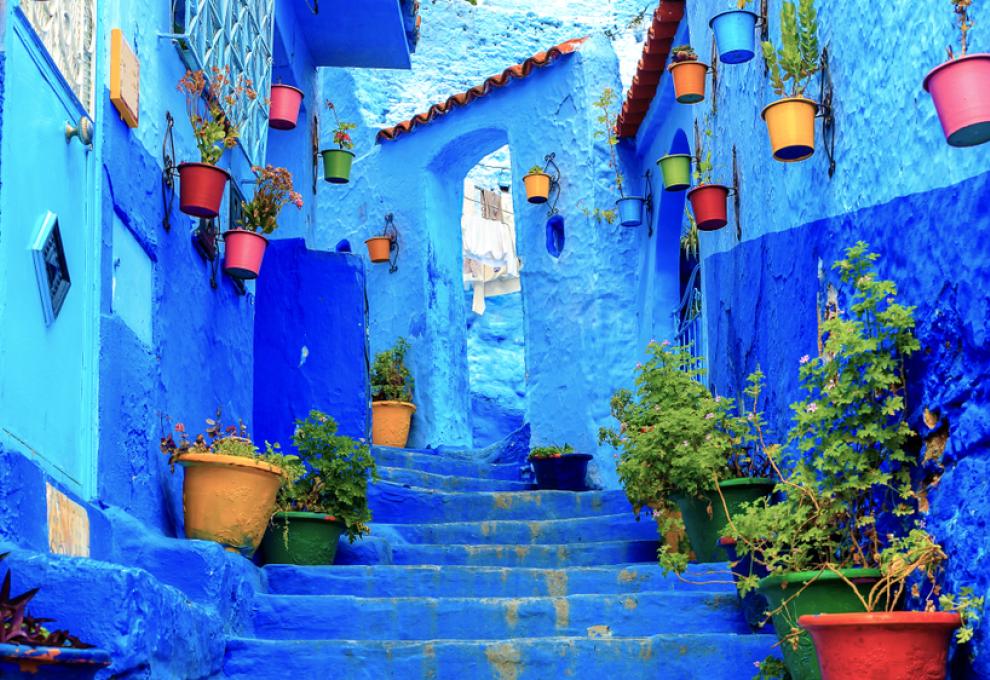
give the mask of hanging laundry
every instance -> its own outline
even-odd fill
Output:
[[[494,190],[482,189],[481,192],[482,216],[483,219],[502,222],[502,217],[501,200],[502,196],[500,192]]]

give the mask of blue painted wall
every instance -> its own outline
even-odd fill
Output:
[[[814,158],[790,166],[773,161],[760,110],[773,99],[760,58],[740,66],[720,65],[714,126],[716,177],[730,179],[732,148],[736,147],[740,167],[741,235],[735,229],[736,214],[730,203],[730,227],[700,236],[712,385],[722,393],[739,394],[747,374],[758,365],[769,375],[769,413],[781,429],[787,426],[790,403],[798,397],[798,358],[816,351],[816,301],[827,281],[829,266],[860,238],[882,255],[878,270],[898,283],[901,301],[915,306],[923,349],[909,365],[909,402],[912,426],[925,438],[932,434],[920,417],[926,408],[937,414],[948,435],[945,472],[932,496],[928,524],[950,554],[950,587],[971,586],[981,595],[989,594],[982,536],[990,514],[987,497],[988,397],[982,385],[990,369],[986,347],[990,300],[984,285],[990,274],[990,254],[984,240],[990,203],[987,147],[954,150],[945,143],[931,100],[920,85],[926,72],[944,59],[945,46],[956,40],[948,3],[886,5],[877,20],[865,21],[857,2],[818,2],[823,45],[830,45],[835,98],[837,170],[831,179],[821,139]],[[672,104],[667,76],[665,86],[637,140],[637,149],[656,155],[656,128],[665,136],[711,108],[712,98],[694,108]],[[701,0],[688,4],[688,28],[693,46],[701,56],[711,54],[710,17],[725,7],[718,0]],[[973,664],[961,654],[955,659],[956,678],[990,676],[990,636],[985,628],[977,634]],[[770,0],[770,33],[778,33],[780,0]],[[976,52],[990,45],[988,33],[974,31],[970,38]]]

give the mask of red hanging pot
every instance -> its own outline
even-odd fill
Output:
[[[954,630],[962,624],[959,614],[944,612],[882,612],[868,613],[805,615],[798,619],[799,625],[808,630],[814,642],[822,674],[822,680],[862,680],[866,678],[882,678],[886,680],[944,680],[950,638]]]
[[[259,274],[268,241],[265,237],[254,232],[240,229],[226,231],[223,235],[225,246],[224,271],[233,278],[244,279],[255,279]]]
[[[949,61],[933,69],[926,77],[923,83],[923,88],[931,94],[947,140],[951,146],[964,147],[979,145],[990,140],[990,54],[974,54]]]
[[[715,184],[704,184],[695,187],[689,191],[687,195],[691,202],[696,222],[699,230],[711,231],[720,229],[727,224],[727,198],[730,190],[723,185]]]
[[[301,104],[304,96],[303,92],[297,88],[287,85],[277,84],[271,86],[270,103],[270,112],[269,123],[271,128],[282,130],[290,130],[296,127]]]
[[[214,218],[218,216],[226,185],[230,176],[226,170],[204,163],[183,163],[178,166],[180,185],[180,208],[183,213],[202,218]]]

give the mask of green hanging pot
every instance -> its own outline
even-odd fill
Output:
[[[336,184],[345,184],[349,182],[354,153],[350,151],[342,149],[329,149],[321,152],[323,161],[325,181]]]
[[[266,532],[261,546],[266,564],[321,565],[330,565],[334,562],[339,538],[345,531],[345,524],[329,515],[309,512],[279,512],[272,517]]]
[[[771,612],[778,609],[787,600],[787,603],[780,612],[773,615],[773,625],[778,637],[785,664],[794,680],[822,680],[819,664],[812,639],[806,631],[801,631],[796,650],[792,644],[783,641],[793,628],[798,628],[798,617],[805,615],[864,612],[865,608],[853,589],[833,571],[788,573],[769,576],[759,582],[758,591],[768,599]],[[854,583],[861,596],[865,598],[881,576],[880,570],[854,568],[838,570],[844,577]],[[880,602],[880,608],[885,610],[887,602]]]
[[[669,154],[660,158],[657,163],[662,173],[665,191],[675,192],[687,190],[691,185],[691,156],[687,154]]]
[[[674,499],[682,515],[686,533],[697,562],[701,563],[724,562],[728,556],[718,542],[728,522],[719,493],[714,490],[706,493],[704,499],[680,496]],[[750,502],[766,497],[772,492],[774,485],[769,478],[741,478],[720,482],[719,487],[730,515],[739,514],[743,503]]]

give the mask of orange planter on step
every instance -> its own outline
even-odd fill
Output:
[[[372,443],[376,445],[396,447],[401,448],[405,447],[408,439],[412,415],[416,410],[415,404],[398,401],[374,401],[372,405]]]
[[[390,257],[391,241],[389,237],[385,236],[369,238],[365,241],[368,251],[370,260],[374,263],[379,263],[388,262]]]
[[[807,159],[815,153],[815,121],[818,110],[818,104],[812,100],[801,97],[796,98],[784,98],[770,104],[763,110],[762,115],[767,124],[774,158],[783,162],[795,162]]]
[[[668,68],[673,78],[676,101],[683,104],[693,104],[703,101],[705,96],[708,65],[697,61],[684,61],[672,63]]]
[[[227,550],[249,555],[254,553],[261,541],[275,507],[275,498],[281,479],[281,469],[273,465],[243,457],[208,453],[204,454],[185,454],[177,460],[185,469],[183,495],[186,538],[213,541],[222,544]]]

